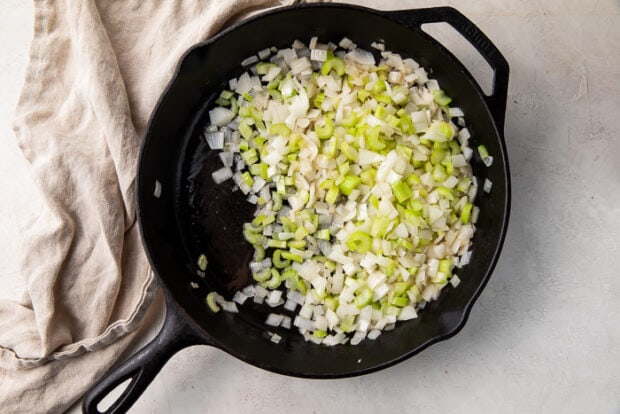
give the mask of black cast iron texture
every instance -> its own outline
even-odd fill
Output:
[[[134,403],[168,359],[182,348],[196,344],[215,346],[248,363],[267,370],[287,375],[310,378],[336,378],[360,375],[388,367],[420,352],[432,344],[455,335],[464,325],[472,307],[488,280],[498,259],[508,224],[510,201],[510,177],[503,133],[509,70],[507,62],[489,39],[471,22],[456,10],[448,7],[385,12],[356,6],[331,3],[300,5],[273,10],[233,26],[207,41],[194,46],[186,53],[152,114],[142,145],[137,176],[138,219],[146,252],[165,293],[167,308],[166,322],[157,337],[143,349],[109,373],[86,394],[83,405],[84,412],[98,413],[97,404],[117,385],[131,377],[130,385],[106,412],[124,412]],[[294,39],[306,41],[317,35],[321,41],[338,41],[345,36],[369,51],[371,42],[382,39],[389,50],[414,59],[427,68],[464,112],[472,137],[472,148],[483,143],[494,157],[493,166],[486,168],[476,152],[470,164],[480,183],[487,177],[494,183],[490,195],[480,191],[475,201],[481,211],[473,241],[472,262],[458,272],[462,281],[457,289],[448,287],[413,320],[398,324],[394,330],[355,346],[325,347],[306,342],[296,330],[270,329],[284,338],[279,344],[271,342],[263,322],[268,311],[245,304],[239,314],[211,313],[204,303],[205,294],[214,288],[225,294],[249,281],[248,262],[253,249],[242,237],[242,224],[250,218],[254,209],[240,192],[232,192],[230,182],[215,186],[210,173],[221,166],[200,135],[207,119],[207,111],[231,77],[240,75],[243,71],[239,63],[247,57],[267,47],[288,48]],[[460,62],[446,49],[420,29],[421,24],[445,21],[462,34],[480,53],[494,70],[493,93],[487,96]],[[203,252],[210,258],[205,279],[197,276],[196,259]],[[162,184],[161,198],[152,196],[156,180]],[[197,290],[189,286],[192,280],[200,285]]]

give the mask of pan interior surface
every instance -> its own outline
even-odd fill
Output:
[[[478,87],[462,65],[422,31],[409,29],[376,12],[352,6],[291,8],[266,14],[241,24],[188,52],[154,113],[144,143],[139,170],[138,200],[143,239],[151,263],[170,297],[184,309],[208,342],[253,365],[288,375],[326,378],[356,375],[386,367],[420,351],[429,345],[454,334],[462,327],[471,306],[486,282],[495,263],[505,230],[508,200],[508,176],[503,142]],[[210,173],[222,166],[216,153],[209,150],[201,134],[208,121],[208,109],[230,78],[242,74],[241,60],[267,47],[288,48],[296,38],[306,43],[313,35],[323,42],[337,42],[345,36],[369,51],[372,41],[384,40],[388,50],[414,59],[430,71],[456,105],[464,109],[467,125],[472,133],[472,148],[483,143],[496,160],[489,169],[476,157],[472,158],[472,169],[481,184],[486,177],[494,183],[490,195],[480,191],[476,201],[481,211],[473,242],[472,262],[458,272],[461,282],[458,288],[446,287],[438,299],[426,306],[417,319],[397,324],[393,331],[385,332],[374,341],[366,340],[357,346],[347,345],[328,347],[306,342],[296,329],[270,329],[284,338],[278,345],[270,341],[264,321],[271,308],[260,308],[246,303],[239,314],[211,313],[203,302],[206,292],[214,289],[223,292],[245,285],[250,277],[248,265],[254,249],[242,237],[242,224],[252,217],[255,206],[248,204],[240,191],[232,192],[232,180],[215,186]],[[196,258],[205,252],[209,261],[206,278],[197,277]],[[161,186],[161,195],[156,199],[152,193],[157,180]],[[191,281],[198,283],[198,289],[190,285]]]

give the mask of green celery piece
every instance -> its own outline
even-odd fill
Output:
[[[473,205],[470,203],[465,203],[461,213],[461,220],[463,224],[465,224],[469,223],[471,213]]]
[[[372,237],[382,237],[386,235],[390,224],[390,220],[384,216],[377,216],[373,222],[371,228],[370,233]]]
[[[407,306],[409,303],[409,299],[406,297],[398,296],[400,297],[396,297],[392,300],[392,304],[393,306],[402,307],[400,308]]]
[[[357,99],[362,103],[370,96],[370,92],[367,91],[363,89],[361,89],[357,91]]]
[[[413,193],[410,187],[404,182],[400,180],[398,180],[392,184],[392,190],[394,195],[399,203],[403,203],[412,197]]]
[[[284,137],[288,137],[291,131],[290,130],[285,124],[279,123],[281,124],[272,124],[270,127],[269,132],[272,134],[280,135]]]
[[[241,155],[246,164],[249,165],[255,164],[258,160],[258,154],[255,148],[251,148],[241,153]]]
[[[331,237],[329,229],[323,229],[316,232],[316,238],[329,241]]]
[[[356,231],[350,234],[348,239],[346,243],[347,247],[351,250],[363,254],[367,253],[370,249],[372,245],[372,240],[369,234],[365,232],[360,230],[361,231]]]
[[[328,191],[325,197],[325,201],[329,203],[329,204],[333,204],[335,203],[337,199],[339,194],[339,190],[337,186],[332,186]]]
[[[289,248],[302,249],[306,248],[307,244],[305,240],[289,240],[288,242],[288,246]]]
[[[357,177],[358,176],[346,175],[342,183],[339,185],[340,192],[348,197],[354,189],[361,183],[361,178]]]
[[[287,242],[283,240],[268,239],[267,246],[270,247],[274,248],[285,249],[287,246]]]
[[[264,259],[265,257],[265,250],[262,246],[256,245],[254,245],[254,253],[253,260],[256,261],[260,261]]]
[[[282,257],[283,257],[288,260],[294,261],[300,263],[302,263],[304,259],[303,258],[303,257],[297,254],[292,253],[289,251],[282,251]]]
[[[284,251],[279,249],[277,249],[273,252],[272,261],[273,263],[276,268],[281,269],[285,268],[291,265],[289,260],[282,260],[282,256]]]
[[[197,262],[198,267],[202,272],[206,271],[206,270],[208,263],[207,257],[203,254],[201,254],[198,259]]]
[[[209,292],[206,297],[205,302],[206,300],[207,305],[212,312],[216,313],[220,311],[220,308],[215,301],[215,293],[213,292]]]
[[[253,274],[253,279],[258,282],[264,282],[268,280],[271,276],[271,270],[271,268],[264,269],[259,272]]]
[[[358,291],[354,299],[355,304],[358,308],[362,308],[366,306],[372,302],[373,294],[372,290],[367,286],[363,286],[362,288],[358,289]]]
[[[334,128],[333,123],[330,117],[326,117],[324,123],[325,124],[319,125],[320,124],[315,124],[314,129],[315,132],[319,138],[320,139],[324,140],[332,137],[334,132]]]
[[[446,106],[451,103],[452,99],[450,97],[446,96],[443,90],[437,90],[433,92],[434,101],[439,105],[442,106]]]
[[[270,272],[271,276],[272,277],[268,280],[261,283],[262,286],[269,289],[276,289],[279,287],[283,280],[278,270],[272,267]]]

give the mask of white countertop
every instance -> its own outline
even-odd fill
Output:
[[[394,367],[362,377],[338,380],[301,380],[259,370],[208,346],[186,348],[171,359],[131,411],[137,413],[199,412],[230,413],[244,412],[303,413],[425,412],[491,413],[507,412],[620,413],[620,194],[620,3],[616,0],[584,1],[570,0],[472,1],[363,1],[382,9],[453,4],[489,36],[510,62],[511,76],[505,132],[512,172],[513,200],[510,226],[502,255],[493,276],[460,334]],[[18,149],[11,126],[13,110],[21,88],[32,29],[32,3],[21,0],[2,0],[0,7],[0,217],[0,296],[10,295],[21,287],[14,236],[25,218],[35,210],[25,184],[29,182],[28,167]],[[157,323],[143,340],[149,339],[158,329]],[[464,62],[474,62],[474,55],[464,54]]]

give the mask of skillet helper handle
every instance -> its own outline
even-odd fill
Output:
[[[456,9],[449,7],[438,7],[386,12],[386,16],[412,29],[419,29],[421,25],[428,23],[439,23],[444,22],[449,24],[463,36],[483,57],[491,67],[493,71],[492,91],[490,95],[485,95],[485,99],[499,130],[503,133],[505,118],[509,76],[509,66],[505,58],[487,36],[473,23]]]
[[[85,393],[82,408],[83,412],[88,414],[111,413],[124,413],[132,406],[148,386],[167,361],[178,351],[188,346],[205,343],[204,339],[199,338],[185,320],[176,305],[171,305],[171,300],[166,300],[166,317],[163,327],[156,337],[147,345],[120,365],[109,372]],[[105,411],[100,411],[97,406],[111,391],[130,378],[130,383],[114,403]]]

